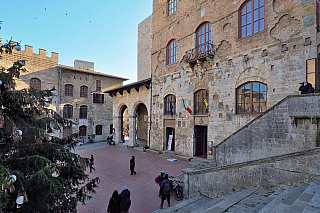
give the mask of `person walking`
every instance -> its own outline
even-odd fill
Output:
[[[130,196],[130,192],[126,186],[124,186],[122,192],[120,194],[120,212],[123,213],[129,213],[129,209],[131,204]]]
[[[120,213],[120,198],[118,194],[118,192],[119,191],[115,190],[114,191],[111,198],[110,198],[107,210],[108,213]]]
[[[163,209],[163,206],[164,200],[167,200],[168,204],[168,208],[170,205],[170,194],[173,188],[172,181],[168,179],[168,174],[165,174],[164,179],[161,184],[160,190],[161,192],[161,200],[160,209]]]
[[[92,173],[92,170],[94,170],[94,173],[96,169],[93,167],[94,163],[94,158],[92,154],[90,159],[89,162],[90,173]]]
[[[161,188],[160,190],[163,179],[164,181],[165,172],[163,171],[161,171],[160,175],[159,175],[155,178],[155,182],[159,185],[159,196],[161,199]]]
[[[134,175],[132,174],[136,175],[136,172],[134,171],[135,165],[135,158],[133,155],[130,160],[130,167],[131,175]]]

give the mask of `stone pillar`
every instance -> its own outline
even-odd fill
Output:
[[[136,115],[132,116],[130,116],[129,119],[129,142],[128,146],[131,147],[133,147],[137,145],[136,140],[136,133],[137,135],[136,128]]]
[[[124,142],[121,139],[121,118],[123,117],[119,116],[114,116],[113,118],[114,130],[115,128],[114,136],[114,140],[116,144]]]

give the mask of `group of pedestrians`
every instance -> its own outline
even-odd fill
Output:
[[[168,174],[167,174],[163,171],[161,171],[160,175],[155,178],[155,182],[160,186],[159,192],[159,196],[161,199],[160,209],[163,209],[163,204],[165,200],[167,200],[168,206],[169,208],[170,204],[170,195],[173,188],[172,182],[173,181],[169,180]]]
[[[107,212],[114,213],[129,213],[129,209],[131,205],[130,195],[130,191],[128,190],[127,186],[124,186],[122,191],[119,195],[117,190],[114,190],[112,196],[109,201]],[[135,156],[132,156],[130,160],[130,167],[131,175],[136,175],[135,166]]]
[[[130,196],[130,192],[126,186],[124,186],[121,193],[119,195],[117,190],[114,190],[114,191],[111,198],[110,198],[107,211],[109,213],[129,213],[129,209],[131,204]]]

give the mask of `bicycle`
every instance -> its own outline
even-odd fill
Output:
[[[170,175],[169,180],[171,180],[172,181],[173,189],[171,192],[172,193],[174,193],[175,197],[176,200],[179,201],[183,199],[183,187],[179,184],[183,184],[181,183],[183,182],[177,179],[172,179],[175,177],[171,176]]]

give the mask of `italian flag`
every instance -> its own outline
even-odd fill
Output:
[[[186,101],[182,98],[184,107],[192,116],[192,111],[187,105]]]

